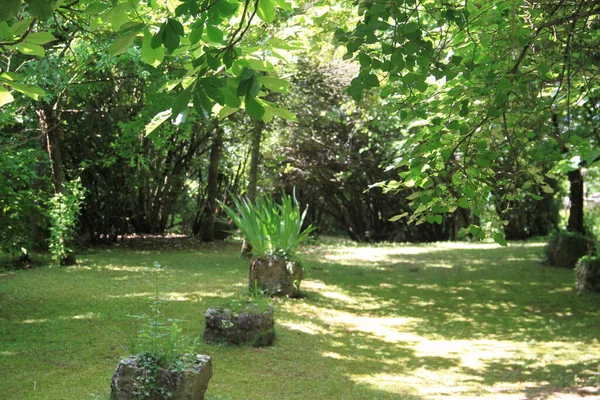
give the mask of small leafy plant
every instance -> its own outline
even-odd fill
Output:
[[[85,197],[85,190],[79,180],[64,183],[64,191],[56,193],[48,202],[48,214],[50,221],[50,227],[49,248],[53,261],[57,264],[63,263],[72,252],[71,245],[73,238],[73,229],[76,223],[80,211],[80,207]]]
[[[160,310],[160,305],[164,300],[160,299],[159,280],[159,274],[165,268],[156,261],[154,265],[155,283],[155,296],[151,306],[152,316],[140,315],[129,315],[135,319],[148,321],[146,325],[140,330],[137,339],[132,341],[129,346],[129,352],[136,355],[137,364],[145,370],[145,374],[137,378],[139,386],[136,395],[140,398],[145,398],[153,394],[157,394],[164,398],[171,398],[172,394],[156,383],[161,369],[166,369],[173,372],[184,372],[193,366],[195,361],[194,352],[195,343],[186,338],[178,324],[181,320],[167,319],[167,324],[162,321]]]
[[[285,259],[293,258],[300,243],[307,239],[309,235],[315,228],[311,225],[303,229],[307,208],[302,212],[294,192],[292,196],[283,193],[281,204],[277,203],[271,196],[263,196],[253,203],[244,197],[233,198],[234,208],[230,207],[220,202],[221,206],[241,231],[250,245],[253,255]]]

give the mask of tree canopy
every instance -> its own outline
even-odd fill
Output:
[[[2,160],[2,192],[7,194],[2,218],[20,222],[52,209],[50,197],[72,190],[68,182],[80,179],[87,193],[80,218],[91,238],[115,237],[131,230],[161,233],[177,222],[213,237],[216,198],[226,202],[228,190],[255,192],[259,180],[264,189],[303,184],[306,201],[319,203],[321,212],[358,239],[453,238],[456,233],[481,238],[488,236],[505,245],[505,234],[518,238],[522,229],[543,234],[556,225],[555,193],[560,190],[559,177],[567,172],[572,194],[580,189],[581,167],[597,165],[600,156],[599,129],[600,1],[467,0],[418,0],[342,2],[289,2],[285,0],[52,0],[0,0],[0,93],[2,144],[8,156]],[[22,247],[28,230],[23,223],[2,241],[12,248]],[[413,234],[407,226],[430,222],[430,233]],[[257,178],[262,152],[268,177]],[[583,224],[575,212],[569,226],[578,231]],[[517,232],[505,227],[518,225]]]

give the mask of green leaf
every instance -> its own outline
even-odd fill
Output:
[[[458,202],[458,206],[464,209],[468,209],[469,207],[469,202],[467,198],[465,197],[461,197]]]
[[[420,47],[421,46],[417,43],[410,41],[405,44],[402,49],[403,49],[403,52],[407,55],[411,55],[415,54],[419,51]]]
[[[29,28],[32,23],[33,23],[33,19],[31,18],[27,18],[25,19],[19,20],[12,25],[11,27],[12,35],[15,36],[20,36],[24,34]]]
[[[399,220],[408,216],[409,214],[408,212],[404,212],[404,213],[397,215],[394,216],[389,219],[390,222],[395,222]]]
[[[502,246],[507,246],[507,242],[503,233],[497,233],[493,235],[493,240],[497,243]]]
[[[372,74],[367,74],[369,75],[364,76],[362,80],[363,80],[363,86],[368,88],[371,87],[376,88],[374,87],[379,87],[380,85],[379,81],[376,75]]]
[[[219,59],[209,54],[207,54],[207,63],[210,69],[215,70],[216,72],[221,65],[221,63]]]
[[[89,15],[96,15],[101,13],[105,11],[111,7],[107,4],[99,3],[91,3],[84,11],[85,13]]]
[[[13,37],[12,32],[10,28],[6,22],[2,21],[0,23],[0,39],[7,40],[11,40]]]
[[[547,62],[542,62],[538,65],[537,70],[541,76],[546,76],[550,71],[550,67]]]
[[[272,23],[275,17],[275,5],[273,0],[259,0],[258,3],[257,14],[259,18],[268,23]]]
[[[438,224],[439,225],[441,225],[443,221],[443,217],[440,215],[435,215],[434,218],[434,222]]]
[[[14,82],[6,82],[7,85],[29,97],[37,101],[41,95],[42,96],[46,94],[46,92],[37,86],[25,84]]]
[[[150,44],[151,48],[155,49],[160,48],[163,42],[163,37],[166,30],[166,25],[167,24],[163,23],[160,28],[158,32],[153,36]]]
[[[275,107],[271,107],[273,114],[278,116],[283,119],[291,121],[295,121],[296,119],[296,115],[289,111],[283,108]]]
[[[208,38],[211,42],[218,43],[220,43],[219,44],[223,42],[224,35],[222,31],[218,28],[212,25],[207,25],[206,30],[206,34]]]
[[[407,33],[412,33],[417,31],[418,29],[419,31],[419,24],[415,22],[410,22],[404,25],[404,32]]]
[[[289,88],[290,84],[287,80],[278,78],[271,76],[260,76],[259,79],[260,84],[266,88],[274,92],[281,93],[286,93],[288,88]]]
[[[287,11],[292,12],[293,10],[292,5],[291,3],[286,1],[287,0],[275,0],[275,1],[279,7]]]
[[[175,19],[169,18],[167,21],[167,30],[171,30],[174,33],[179,36],[184,36],[184,30],[183,26],[180,22]]]
[[[177,116],[188,108],[188,104],[191,98],[192,89],[193,85],[192,85],[182,91],[175,99],[172,105],[172,115]]]
[[[414,83],[414,87],[418,90],[423,93],[427,90],[428,86],[428,85],[426,82],[422,81],[418,81]]]
[[[46,0],[26,0],[29,6],[29,12],[34,16],[38,18],[39,20],[44,21],[48,20],[52,15],[54,1]]]
[[[225,98],[225,105],[230,108],[234,109],[238,109],[241,105],[241,101],[240,97],[230,88],[228,87],[224,87],[220,89],[223,94]]]
[[[52,41],[56,40],[55,36],[49,32],[33,32],[28,35],[25,40],[26,42],[35,44],[39,45],[43,45]]]
[[[9,91],[5,88],[0,86],[0,107],[1,107],[14,101],[14,97],[12,95],[10,91]]]
[[[189,37],[191,44],[195,44],[199,42],[202,36],[204,29],[205,28],[201,25],[192,29],[191,33],[190,33]]]
[[[138,34],[139,33],[136,32],[117,38],[111,45],[108,50],[108,53],[112,56],[116,56],[125,53],[133,43]]]
[[[255,98],[251,97],[246,97],[245,106],[247,113],[252,117],[257,120],[262,120],[262,119],[265,114],[265,109],[263,105],[258,102]]]
[[[145,133],[147,137],[150,133],[151,133],[163,123],[168,120],[171,116],[172,114],[171,110],[167,110],[159,113],[154,116],[150,123],[148,123],[145,127]]]
[[[26,55],[44,57],[45,55],[45,49],[41,46],[40,45],[23,42],[16,45],[15,46],[21,53]]]
[[[359,101],[362,97],[363,88],[361,79],[359,78],[355,78],[351,81],[351,85],[350,85],[347,90],[348,92],[352,97],[355,101]]]
[[[147,28],[144,33],[144,38],[142,43],[141,56],[141,60],[155,67],[159,65],[164,59],[164,48],[159,46],[157,49],[152,47],[153,36]]]
[[[6,21],[16,17],[21,7],[21,0],[0,0],[0,21]]]
[[[180,41],[180,36],[183,36],[183,29],[182,24],[172,18],[167,21],[162,39],[163,44],[167,50],[172,53],[179,47]]]
[[[221,89],[215,86],[210,84],[210,82],[206,79],[201,79],[200,82],[204,91],[208,97],[214,100],[219,104],[223,106],[227,104],[226,103],[225,96]]]
[[[199,85],[193,93],[194,97],[194,107],[197,111],[201,117],[208,119],[210,117],[214,103],[210,99],[205,93],[201,85]]]

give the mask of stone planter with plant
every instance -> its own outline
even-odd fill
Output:
[[[300,284],[303,278],[303,269],[296,256],[299,244],[303,242],[313,230],[312,226],[303,229],[307,208],[302,213],[295,195],[290,196],[284,193],[280,205],[271,196],[264,196],[253,203],[243,198],[233,198],[234,208],[221,204],[223,209],[241,231],[251,248],[252,259],[249,271],[249,288],[257,287],[261,290],[271,295],[297,297],[299,293]]]
[[[195,353],[195,343],[184,336],[175,319],[169,319],[170,325],[164,324],[160,317],[159,307],[163,300],[159,299],[159,272],[164,269],[156,262],[154,268],[156,291],[155,298],[151,306],[153,312],[151,316],[142,315],[131,316],[139,320],[147,320],[136,340],[133,340],[129,346],[130,355],[120,360],[113,375],[111,383],[111,400],[129,400],[133,399],[154,400],[164,399],[183,400],[203,400],[204,396],[213,373],[211,357]]]

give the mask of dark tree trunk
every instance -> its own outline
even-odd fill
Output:
[[[51,105],[47,103],[42,103],[42,108],[37,111],[38,118],[42,135],[42,141],[46,146],[46,150],[50,160],[55,194],[62,191],[65,180],[63,161],[60,145],[61,135],[60,124],[55,111]]]
[[[217,201],[218,192],[220,159],[222,152],[223,140],[222,136],[223,132],[221,127],[217,125],[214,130],[210,156],[210,161],[208,174],[207,191],[207,196],[204,213],[204,222],[201,231],[201,237],[203,241],[210,241],[214,240],[215,232],[215,226]]]
[[[64,170],[63,158],[61,150],[61,142],[63,135],[61,128],[60,122],[55,110],[51,104],[46,103],[42,103],[42,107],[37,112],[42,138],[42,143],[46,144],[46,149],[50,162],[52,174],[52,179],[55,193],[59,193],[63,192],[64,184],[66,180]],[[73,253],[69,253],[66,257],[61,260],[61,265],[71,265],[75,264],[76,260]]]
[[[49,236],[48,230],[42,227],[43,216],[37,208],[34,208],[31,216],[32,250],[37,251],[47,250],[47,239]],[[37,176],[33,184],[33,188],[36,192],[42,190],[45,185],[45,179],[48,175],[48,158],[46,152],[48,147],[46,134],[42,134],[40,142],[41,150],[37,157],[36,174]],[[44,206],[37,200],[36,202],[38,206]]]
[[[264,122],[260,121],[255,121],[251,145],[251,152],[250,163],[249,180],[247,196],[250,201],[254,202],[256,198],[257,187],[258,173],[258,168],[260,160],[260,149],[262,134],[262,132],[265,126]]]
[[[581,168],[569,172],[568,177],[570,185],[570,190],[569,194],[570,198],[570,212],[567,226],[567,230],[573,232],[585,233],[584,221],[583,217],[584,209],[584,180]]]

